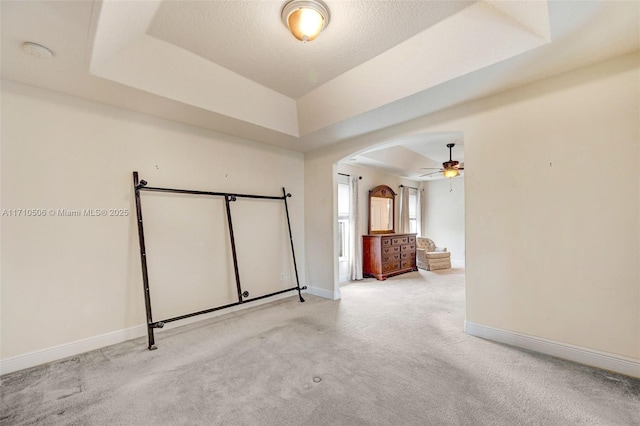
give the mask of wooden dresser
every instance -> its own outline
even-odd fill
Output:
[[[417,270],[416,261],[416,234],[378,234],[374,235],[363,235],[363,275],[366,277],[374,277],[379,280],[384,280],[389,276],[396,275]]]

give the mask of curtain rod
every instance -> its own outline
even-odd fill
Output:
[[[406,187],[408,188],[418,190],[418,188],[407,186]],[[405,187],[405,185],[401,185],[403,184],[399,185],[399,187]]]
[[[342,173],[338,173],[338,175],[347,176],[347,177],[351,177],[351,175]],[[358,176],[358,179],[361,180],[362,178],[362,176]]]

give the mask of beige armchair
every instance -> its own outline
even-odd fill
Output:
[[[416,244],[417,251],[416,256],[416,260],[418,268],[429,270],[447,269],[451,268],[450,252],[447,252],[447,248],[436,247],[434,242],[430,239],[425,237],[416,237]]]

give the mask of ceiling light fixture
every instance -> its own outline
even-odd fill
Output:
[[[458,176],[459,174],[459,172],[457,168],[451,167],[452,168],[447,168],[443,170],[444,177],[451,178]]]
[[[36,57],[45,59],[49,59],[53,57],[53,52],[48,48],[44,46],[37,43],[27,41],[22,44],[22,47],[25,52],[31,55]]]
[[[459,161],[452,160],[452,149],[455,145],[455,143],[450,143],[446,145],[450,152],[450,156],[449,160],[442,163],[442,168],[437,169],[439,171],[427,173],[419,176],[420,177],[428,176],[432,176],[437,174],[442,173],[445,177],[450,179],[460,175],[460,170],[464,170],[464,164],[461,165]],[[425,170],[432,169],[436,169],[432,167],[425,168],[420,168]]]
[[[282,20],[285,25],[297,39],[305,42],[314,40],[320,33],[324,29],[328,26],[330,19],[330,13],[328,7],[321,0],[291,0],[284,5],[281,15]]]

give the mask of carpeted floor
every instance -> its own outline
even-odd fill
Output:
[[[57,362],[2,377],[0,425],[45,424],[102,425],[200,425],[215,424],[288,425],[429,424],[508,425],[531,424],[558,425],[579,424],[640,425],[640,380],[630,378],[464,335],[464,270],[412,272],[381,282],[369,279],[342,287],[343,300],[331,301],[307,295],[307,303],[299,303],[295,297],[156,334],[159,350],[148,352],[142,338]]]

